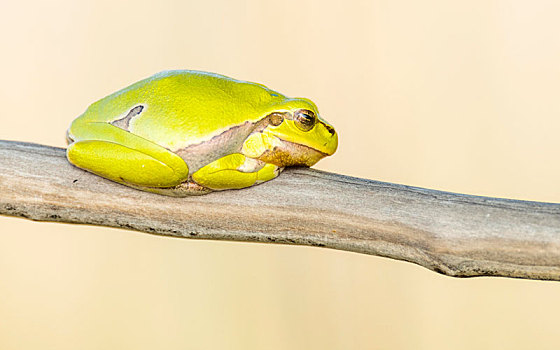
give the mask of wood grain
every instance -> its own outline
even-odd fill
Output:
[[[0,141],[0,214],[37,220],[110,226],[155,234],[189,238],[308,245],[382,256],[412,262],[446,275],[459,277],[476,276],[501,276],[560,281],[560,204],[542,203],[463,195],[356,178],[304,168],[287,169],[280,177],[267,183],[244,190],[217,192],[198,197],[174,198],[138,191],[101,178],[71,166],[66,160],[64,149],[20,142]]]

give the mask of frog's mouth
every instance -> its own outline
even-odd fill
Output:
[[[329,155],[305,145],[295,143],[283,140],[280,140],[280,143],[276,145],[272,150],[266,150],[258,159],[262,161],[276,165],[280,167],[291,166],[311,166],[317,163],[321,159]]]

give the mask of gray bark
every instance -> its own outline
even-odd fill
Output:
[[[382,256],[412,262],[448,276],[500,276],[560,281],[560,204],[532,202],[464,195],[356,178],[304,168],[287,169],[277,179],[248,189],[217,192],[198,197],[174,198],[138,191],[96,176],[72,166],[66,161],[64,149],[18,142],[0,141],[0,214],[37,220],[109,226],[162,235],[190,238],[308,245]]]

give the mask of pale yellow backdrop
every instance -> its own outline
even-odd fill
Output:
[[[555,202],[560,202],[560,20],[560,1],[443,1],[423,0],[322,1],[302,0],[276,1],[1,1],[0,6],[0,138],[64,146],[65,130],[71,120],[96,99],[161,70],[179,68],[207,70],[263,83],[287,94],[312,98],[340,133],[340,147],[335,156],[320,163],[318,168],[355,176],[466,193]],[[369,256],[316,248],[171,239],[113,229],[32,222],[0,216],[0,350],[25,349],[557,349],[560,339],[560,283],[491,278],[454,279],[437,275],[415,265]]]

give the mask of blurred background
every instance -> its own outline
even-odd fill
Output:
[[[1,1],[0,5],[0,122],[0,138],[64,147],[66,126],[93,101],[159,71],[178,68],[206,70],[264,84],[288,95],[309,97],[319,105],[322,116],[334,124],[341,138],[338,153],[316,165],[320,169],[366,178],[464,193],[560,203],[560,136],[560,3],[556,1],[444,1],[384,0],[332,2],[315,0],[247,1],[79,1]],[[455,279],[439,275],[412,264],[376,257],[317,248],[165,238],[106,228],[33,222],[0,216],[0,349],[543,349],[556,349],[559,343],[560,283],[494,278]]]

